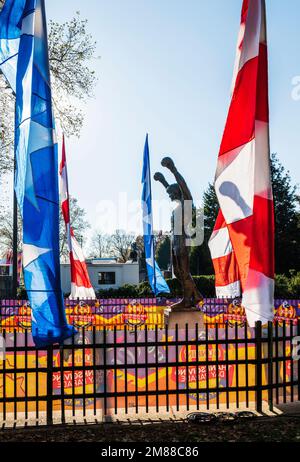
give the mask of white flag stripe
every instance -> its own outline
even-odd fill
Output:
[[[74,259],[83,263],[85,263],[85,258],[81,247],[78,242],[74,236],[71,236],[71,242],[73,255]]]
[[[34,34],[35,22],[35,12],[33,12],[25,17],[22,21],[22,34],[31,35],[33,36]]]
[[[222,172],[215,181],[215,187],[219,202],[222,208],[223,214],[227,224],[235,222],[250,216],[253,214],[254,182],[255,154],[255,139],[244,145],[242,150],[227,167]],[[246,177],[248,181],[244,181]]]
[[[258,56],[259,50],[259,44],[261,32],[261,0],[251,0],[249,3],[249,8],[247,18],[247,22],[244,34],[242,46],[242,51],[240,55],[240,61],[238,70],[240,71],[248,61]]]
[[[240,297],[241,292],[240,281],[236,281],[236,282],[229,284],[225,286],[217,286],[216,289],[216,297],[219,298],[233,298]]]
[[[229,235],[227,227],[218,230],[214,232],[210,240],[209,246],[211,252],[211,256],[213,259],[223,257],[230,254],[232,251],[232,246]]]

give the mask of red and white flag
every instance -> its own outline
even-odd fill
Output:
[[[84,299],[94,299],[96,298],[94,290],[90,282],[84,255],[81,247],[75,238],[73,230],[70,224],[70,213],[69,200],[68,179],[65,146],[65,141],[63,136],[62,154],[62,158],[60,166],[61,188],[61,192],[60,190],[62,212],[66,226],[68,247],[70,256],[71,276],[71,293],[70,298],[77,299],[77,298]]]
[[[235,67],[231,102],[219,154],[215,182],[215,189],[221,209],[209,243],[216,274],[216,284],[217,296],[232,297],[238,296],[241,289],[243,297],[242,303],[246,310],[249,325],[253,326],[258,319],[264,323],[273,319],[274,293],[274,212],[270,165],[269,132],[268,75],[265,0],[244,0],[243,4]]]

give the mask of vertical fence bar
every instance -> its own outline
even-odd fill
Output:
[[[6,420],[6,393],[6,360],[7,356],[4,358],[3,365],[3,404],[3,417],[4,423]],[[6,344],[6,332],[4,329],[3,335],[4,341],[5,346]],[[7,351],[6,354],[7,355]]]
[[[256,404],[256,408],[257,412],[261,413],[262,411],[262,325],[261,321],[257,321],[255,326],[256,348]]]
[[[269,409],[272,413],[273,411],[273,323],[269,321],[268,324],[268,388],[268,403]]]
[[[36,368],[35,375],[35,394],[36,402],[35,400],[36,410],[35,415],[37,423],[38,421],[39,423],[39,356],[37,348],[35,351],[35,370]]]
[[[178,394],[179,388],[179,375],[178,377],[179,369],[179,354],[178,347],[179,347],[178,343],[179,339],[178,332],[178,324],[175,324],[175,339],[176,357],[176,409],[178,413],[179,411],[179,392]]]
[[[290,388],[291,402],[294,402],[294,363],[292,355],[293,346],[292,342],[293,338],[293,334],[294,330],[293,322],[291,319],[289,322],[289,340],[290,360],[290,384],[291,382]]]
[[[107,416],[108,411],[107,394],[107,347],[107,333],[106,326],[104,326],[103,333],[103,358],[104,378],[104,416]]]
[[[96,395],[97,389],[97,375],[96,370],[97,372],[96,365],[96,327],[94,324],[92,328],[93,348],[93,389],[94,397],[93,402],[94,414],[95,418],[97,414],[97,399]]]
[[[134,341],[135,339],[134,348],[135,367],[134,371],[135,375],[135,408],[136,414],[138,414],[139,400],[139,391],[138,382],[139,384],[138,377],[139,370],[138,367],[138,346],[137,341],[138,343],[137,332],[137,326],[135,326],[134,331]]]
[[[155,363],[156,365],[155,370],[156,396],[156,412],[159,413],[159,393],[158,395],[159,387],[159,360],[158,341],[158,327],[159,326],[155,325]]]
[[[286,403],[287,401],[287,383],[286,364],[286,320],[284,320],[283,323],[283,332],[282,330],[283,340],[282,344],[283,346],[282,350],[283,366],[283,402]]]
[[[216,345],[215,343],[216,353],[216,397],[216,401],[217,409],[221,408],[220,407],[220,395],[219,382],[220,384],[219,375],[219,350],[219,324],[217,323],[215,323],[215,337]]]
[[[235,359],[236,379],[236,407],[239,408],[239,361],[239,341],[238,343],[239,337],[238,326],[238,322],[236,322],[235,325],[235,341],[236,339],[235,346]]]
[[[244,327],[245,348],[245,373],[246,393],[246,406],[248,409],[249,405],[249,388],[248,390],[249,384],[249,367],[248,363],[249,353],[248,348],[249,350],[248,335],[248,326],[246,321]]]
[[[149,371],[148,362],[148,327],[146,324],[145,329],[145,362],[146,370],[145,368],[146,387],[146,413],[150,412],[149,411],[149,386],[148,369]]]
[[[168,335],[168,324],[166,324],[165,326],[165,330],[166,348],[166,390],[166,411],[169,412],[169,354]]]
[[[189,343],[188,339],[189,339],[188,335],[188,331],[189,327],[187,323],[185,326],[185,338],[186,364],[186,408],[188,412],[189,410],[189,366]]]
[[[118,378],[117,359],[117,326],[115,325],[113,330],[114,340],[113,350],[114,354],[114,391],[115,395],[114,402],[115,411],[115,415],[117,415],[118,409],[118,400],[117,396],[118,384]]]
[[[200,406],[200,401],[199,382],[199,375],[200,371],[199,364],[199,326],[197,322],[195,326],[196,346],[196,387],[197,393],[196,391],[197,403],[197,410],[199,410]]]
[[[206,322],[205,327],[205,356],[206,364],[205,368],[206,372],[206,405],[208,411],[210,408],[210,402],[209,383],[209,356],[208,337],[208,325]]]
[[[64,374],[65,376],[64,369],[64,355],[65,349],[64,351],[64,346],[63,344],[60,348],[60,353],[59,351],[60,357],[60,369],[61,387],[61,391],[60,389],[61,395],[61,420],[64,425],[65,421],[65,393]]]
[[[85,419],[86,415],[86,380],[87,376],[86,361],[86,334],[85,327],[83,327],[82,330],[82,340],[83,338],[82,345],[82,365],[83,371],[82,375],[83,381],[83,388],[82,386],[83,394],[83,400],[82,398],[83,406],[83,416]]]
[[[46,418],[48,426],[53,424],[53,347],[52,345],[47,348],[47,414]]]
[[[127,330],[128,328],[126,324],[124,327],[124,363],[125,383],[125,413],[128,414],[128,378],[127,359],[127,345],[128,347],[127,338]]]
[[[25,333],[25,343],[24,347],[25,351],[25,418],[27,421],[28,417],[28,373],[29,375],[28,366],[28,332],[26,328]]]
[[[226,406],[228,410],[230,406],[229,382],[229,363],[228,365],[229,357],[229,346],[228,341],[229,343],[228,334],[228,321],[227,319],[225,326],[225,340],[226,360]]]
[[[300,355],[299,358],[297,362],[297,370],[298,388],[298,401],[300,401]],[[297,324],[297,336],[300,337],[300,319],[298,319]]]
[[[14,327],[13,331],[14,345],[14,370],[13,374],[14,380],[13,388],[14,392],[14,419],[16,422],[17,418],[18,402],[16,398],[17,398],[17,361],[18,363],[17,354],[17,331],[15,327]]]
[[[76,375],[75,368],[75,335],[73,331],[72,338],[72,348],[71,352],[72,360],[71,366],[72,376],[72,417],[75,418],[76,412],[76,405],[75,386],[75,373]]]
[[[277,319],[275,322],[275,347],[276,363],[275,378],[277,386],[276,389],[276,404],[279,404],[279,369],[280,365],[279,358],[279,339],[278,341],[279,335],[279,328],[278,330],[279,324]]]

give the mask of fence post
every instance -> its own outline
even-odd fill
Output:
[[[256,356],[256,408],[257,412],[261,413],[262,411],[262,323],[261,321],[257,321],[255,325],[255,334]]]
[[[268,401],[269,409],[272,413],[273,411],[273,324],[270,320],[268,323],[268,388]]]
[[[300,401],[300,357],[298,360],[297,369],[298,389],[298,401]],[[300,320],[298,317],[297,324],[297,333],[296,335],[300,337]]]
[[[47,348],[47,425],[52,425],[53,423],[53,347],[52,345]]]

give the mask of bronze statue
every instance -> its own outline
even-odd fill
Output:
[[[176,168],[174,163],[171,158],[167,157],[162,160],[161,165],[169,169],[174,175],[177,183],[169,185],[162,173],[156,173],[153,178],[162,184],[165,188],[171,200],[175,205],[171,220],[172,228],[171,234],[172,252],[172,262],[174,274],[181,284],[183,292],[183,296],[182,300],[172,306],[172,311],[189,311],[204,299],[198,290],[190,273],[190,265],[189,252],[187,246],[187,239],[186,230],[189,223],[187,224],[188,214],[184,212],[188,201],[191,206],[193,199],[191,193],[184,179]],[[189,221],[191,222],[192,218],[190,215]]]

